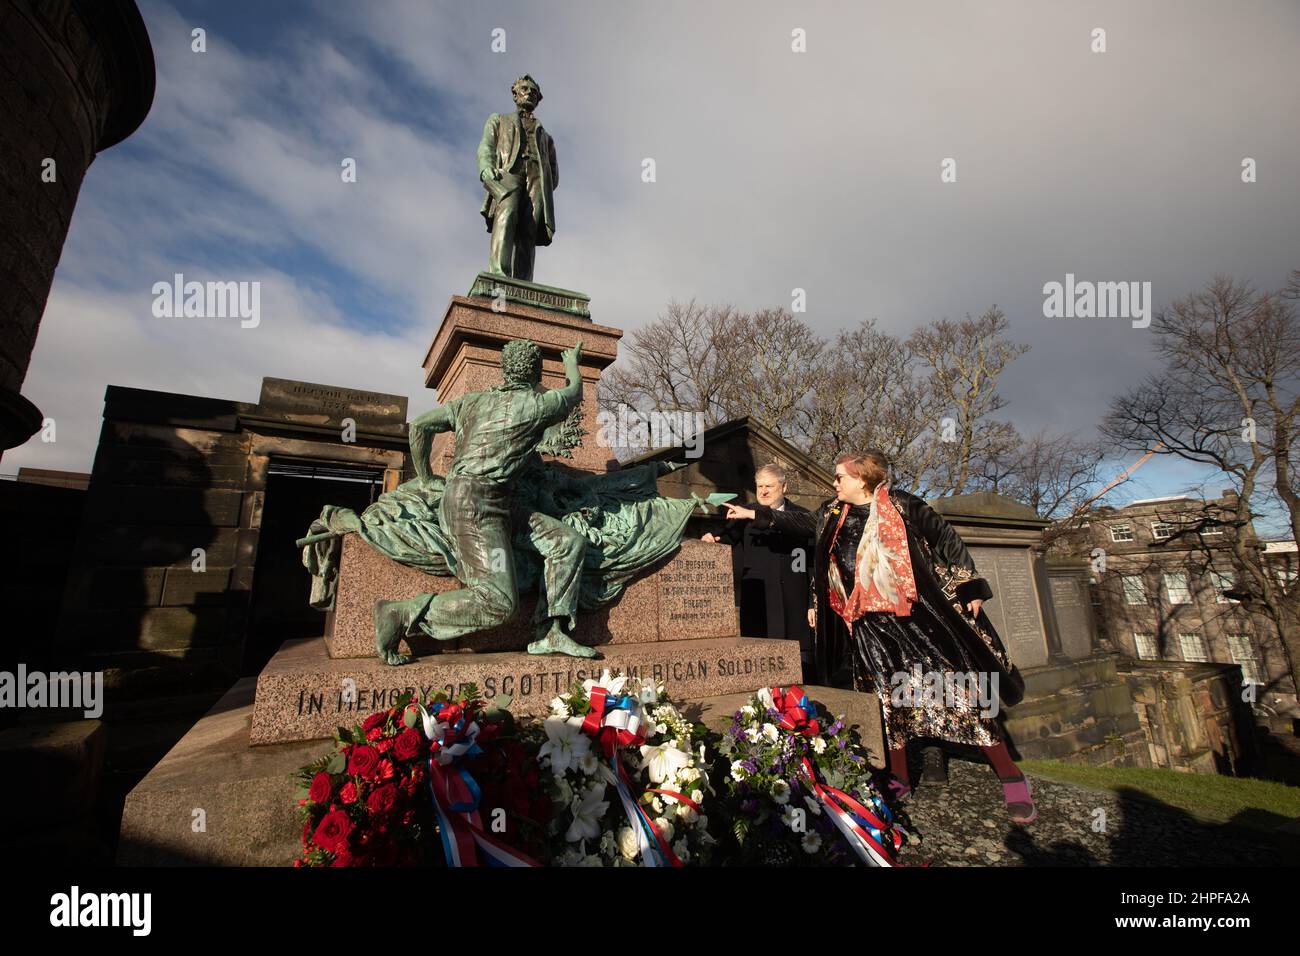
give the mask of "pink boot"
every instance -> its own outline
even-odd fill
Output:
[[[1036,819],[1037,812],[1031,796],[1032,789],[1028,778],[1023,775],[1015,781],[1002,781],[1004,795],[1012,823],[1027,824]]]

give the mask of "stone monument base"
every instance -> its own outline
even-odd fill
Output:
[[[670,696],[683,700],[756,690],[759,686],[798,683],[802,677],[798,642],[772,639],[731,637],[709,640],[612,645],[604,649],[604,660],[511,652],[436,654],[394,668],[375,658],[331,659],[319,638],[287,642],[256,679],[256,700],[249,742],[254,745],[330,737],[338,726],[360,723],[369,713],[392,706],[404,691],[423,700],[440,689],[456,695],[472,682],[486,698],[511,696],[510,710],[518,714],[545,714],[553,697],[568,691],[574,682],[599,676],[603,669],[662,682]]]

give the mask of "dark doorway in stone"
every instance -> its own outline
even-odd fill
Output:
[[[348,507],[360,513],[383,492],[383,470],[360,467],[278,459],[271,462],[267,479],[242,666],[243,675],[257,675],[286,639],[318,637],[324,635],[325,613],[309,607],[311,581],[295,543],[327,504]]]

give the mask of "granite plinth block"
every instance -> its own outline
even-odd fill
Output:
[[[258,677],[249,743],[256,745],[329,737],[338,726],[360,723],[369,713],[392,706],[405,691],[423,699],[440,690],[455,694],[472,682],[487,699],[509,694],[514,714],[538,714],[547,712],[550,700],[576,682],[598,675],[603,670],[660,681],[674,698],[696,698],[753,691],[759,686],[798,683],[802,675],[798,642],[773,639],[736,637],[686,642],[664,641],[645,644],[616,644],[605,648],[602,661],[555,655],[539,656],[510,652],[432,655],[395,668],[375,659],[332,659],[319,639],[286,642]]]
[[[319,740],[253,748],[248,745],[253,713],[254,677],[239,680],[128,795],[124,804],[116,862],[120,865],[290,866],[302,847],[295,795],[298,786],[290,774],[328,750]],[[203,828],[195,830],[197,810],[202,810]]]
[[[739,636],[729,547],[684,539],[678,552],[630,582],[617,602],[594,613],[579,613],[575,640],[589,646]],[[334,609],[326,622],[326,640],[330,655],[336,658],[374,657],[373,609],[377,600],[404,600],[426,593],[440,593],[462,586],[454,577],[431,575],[400,565],[375,551],[354,533],[344,537]],[[502,626],[455,641],[438,642],[419,634],[401,642],[402,653],[431,654],[460,650],[489,651],[523,651],[535,637],[530,623],[536,599],[525,597],[514,619]]]
[[[501,382],[500,357],[503,346],[513,339],[529,339],[543,350],[542,386],[549,389],[564,386],[565,376],[561,354],[581,340],[583,348],[580,370],[583,383],[582,424],[586,434],[582,443],[565,462],[577,469],[604,472],[615,457],[612,450],[598,445],[596,390],[602,371],[615,361],[621,330],[596,324],[587,318],[509,300],[501,312],[493,308],[494,300],[480,296],[453,296],[423,362],[426,387],[435,388],[442,403]],[[455,442],[448,432],[436,438],[430,456],[434,470],[444,474]]]

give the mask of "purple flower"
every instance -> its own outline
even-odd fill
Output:
[[[758,766],[752,759],[746,759],[741,762],[741,766],[752,774],[756,774],[758,771]]]

